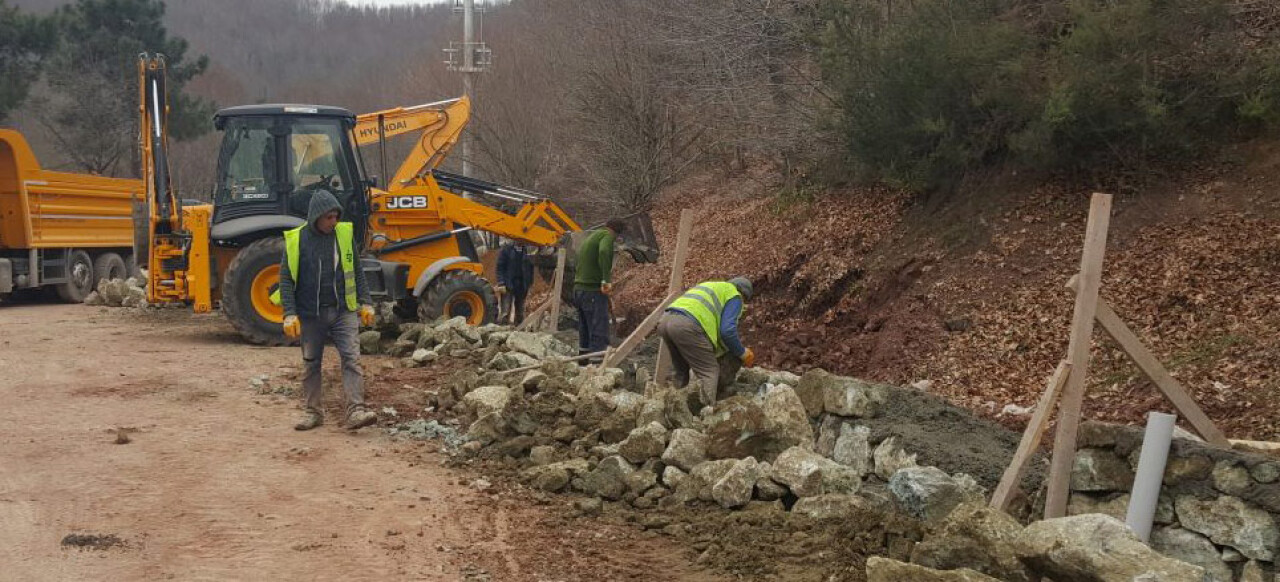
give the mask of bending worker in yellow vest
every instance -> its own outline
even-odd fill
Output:
[[[359,324],[373,325],[374,314],[368,289],[356,255],[352,222],[339,222],[341,207],[334,195],[324,190],[316,190],[310,201],[307,223],[284,233],[285,252],[281,262],[280,297],[285,313],[283,328],[287,337],[300,338],[304,363],[302,386],[305,399],[306,416],[294,427],[298,430],[310,430],[323,424],[321,363],[325,344],[331,342],[336,348],[341,359],[348,428],[355,429],[374,424],[377,415],[366,408],[363,396],[363,375],[359,363]]]
[[[751,299],[753,289],[750,281],[742,277],[736,277],[727,281],[711,281],[698,284],[677,299],[668,307],[661,320],[658,329],[665,347],[668,351],[678,386],[682,387],[689,383],[691,371],[698,378],[701,399],[704,405],[713,405],[722,390],[731,385],[742,365],[750,367],[754,362],[754,353],[743,345],[738,334],[738,323],[744,308],[744,302]]]

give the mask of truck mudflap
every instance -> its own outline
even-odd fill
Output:
[[[14,287],[13,280],[13,271],[12,262],[8,259],[0,258],[0,294],[6,294],[12,292]]]

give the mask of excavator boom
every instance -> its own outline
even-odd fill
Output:
[[[421,180],[425,174],[438,167],[458,140],[469,119],[470,109],[469,98],[465,97],[407,107],[400,107],[359,115],[353,131],[357,147],[378,144],[382,175],[387,176],[385,140],[414,131],[422,131],[417,141],[392,178],[386,182],[389,191],[395,191]]]

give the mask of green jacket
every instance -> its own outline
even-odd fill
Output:
[[[612,274],[615,236],[613,232],[607,229],[600,229],[591,233],[585,240],[578,250],[575,279],[575,288],[581,290],[599,290],[604,283],[610,283]]]

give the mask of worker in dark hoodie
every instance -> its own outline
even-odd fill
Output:
[[[280,289],[285,316],[283,323],[284,333],[291,338],[301,338],[304,366],[302,385],[305,401],[306,415],[294,428],[298,430],[310,430],[323,424],[321,363],[326,342],[335,345],[341,359],[348,428],[353,430],[375,423],[377,415],[366,408],[363,396],[363,377],[359,362],[359,326],[374,324],[374,312],[367,285],[359,264],[352,223],[340,222],[341,207],[334,195],[325,190],[317,190],[310,199],[307,223],[284,233],[285,252],[281,262]]]

